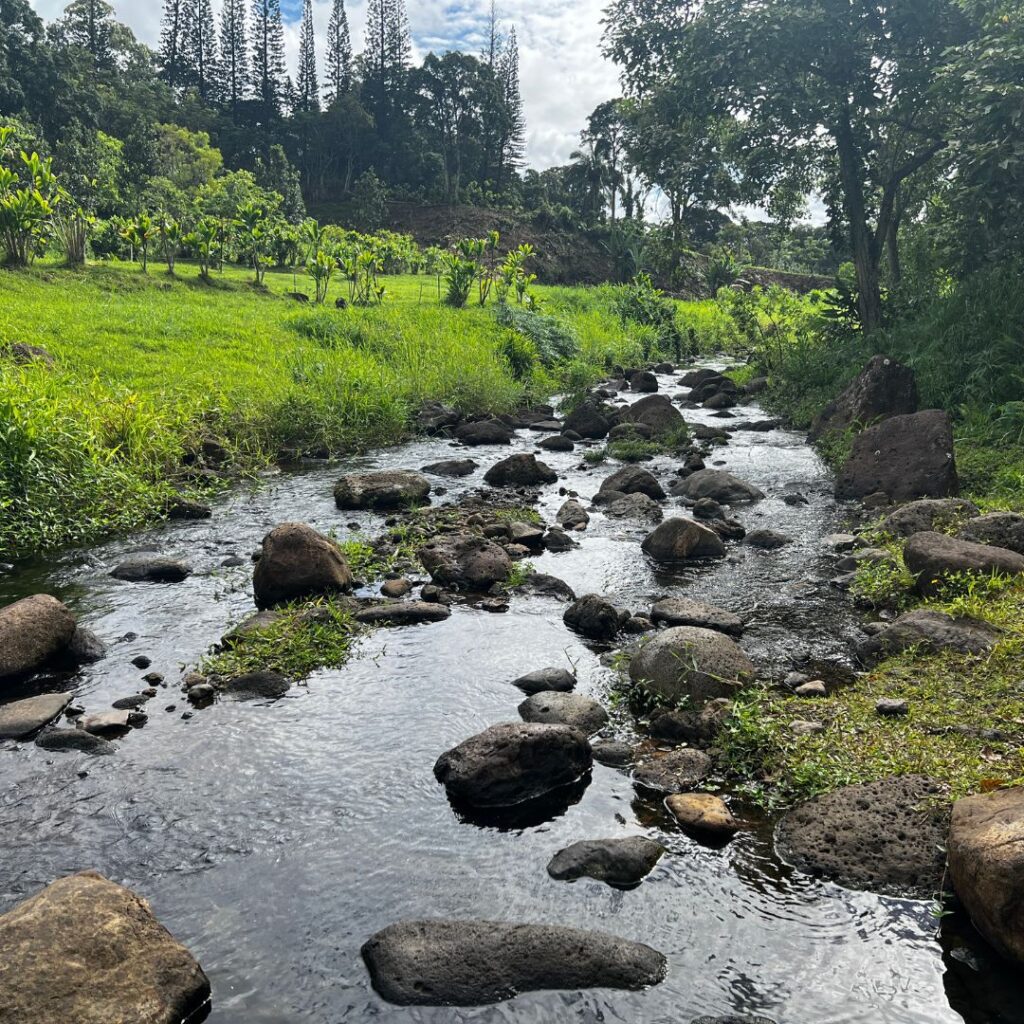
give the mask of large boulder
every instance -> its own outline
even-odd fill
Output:
[[[927,410],[918,413],[893,417],[869,428],[855,438],[850,454],[838,475],[835,488],[837,497],[845,499],[861,498],[880,492],[899,503],[925,497],[946,497],[958,494],[959,486],[955,463],[951,421],[947,413],[940,410]]]
[[[958,535],[963,540],[981,544],[986,544],[1024,554],[1024,515],[1010,512],[994,512],[968,520],[960,529]]]
[[[495,584],[506,581],[511,571],[512,563],[506,551],[495,542],[470,534],[457,534],[433,539],[417,551],[419,559],[436,584],[444,586],[456,586],[475,591],[485,591]]]
[[[686,597],[668,597],[657,601],[651,608],[650,619],[657,625],[680,626],[695,626],[737,636],[741,635],[744,629],[744,622],[739,616],[727,610]]]
[[[658,382],[655,375],[648,371],[637,371],[630,376],[629,381],[630,389],[637,392],[650,394],[658,391],[659,387]]]
[[[592,768],[592,753],[586,736],[564,725],[531,723],[504,723],[489,728],[441,755],[434,767],[435,778],[445,786],[450,798],[458,803],[480,808],[509,807],[539,798],[576,782]]]
[[[958,498],[948,498],[930,499],[925,498],[907,503],[885,517],[879,524],[879,529],[894,536],[901,537],[909,537],[917,533],[934,531],[941,527],[955,526],[963,521],[979,515],[979,510],[972,502]]]
[[[996,628],[983,621],[967,617],[953,617],[942,612],[925,609],[917,609],[900,616],[877,633],[858,645],[857,652],[859,658],[866,666],[914,647],[922,653],[936,653],[944,649],[967,654],[983,654],[989,652],[1000,635]]]
[[[5,1024],[144,1024],[178,1024],[202,1008],[210,996],[210,984],[196,960],[154,917],[147,903],[134,893],[90,871],[60,879],[0,917],[0,947],[5,951],[0,963],[0,1023]]]
[[[563,427],[564,431],[571,431],[585,439],[600,440],[607,436],[610,430],[609,411],[606,407],[590,402],[584,402],[565,417]]]
[[[342,477],[334,487],[335,502],[339,509],[393,509],[407,507],[421,503],[428,499],[431,488],[430,483],[422,474],[406,470],[388,470],[375,472],[349,474]]]
[[[579,529],[584,528],[590,523],[590,517],[579,501],[571,498],[562,504],[556,514],[556,522],[567,529]]]
[[[693,520],[685,518],[673,518],[665,521],[655,528],[642,542],[642,550],[657,562],[670,562],[690,559],[724,557],[726,551],[724,543],[716,532]]]
[[[637,493],[615,496],[617,492],[605,492],[616,498],[603,507],[605,515],[614,519],[633,519],[654,524],[661,522],[664,517],[663,509],[655,500],[645,494]]]
[[[254,569],[253,584],[255,603],[261,609],[296,599],[352,590],[353,580],[347,561],[336,543],[307,525],[298,523],[285,523],[276,527],[263,538],[261,556]]]
[[[0,705],[0,739],[14,738],[19,739],[33,734],[60,715],[71,701],[71,693],[47,693]]]
[[[667,495],[655,476],[648,471],[636,466],[625,466],[606,478],[602,483],[599,489],[599,493],[607,493],[611,492],[626,495],[641,493],[655,500],[663,500]]]
[[[597,701],[582,695],[558,691],[542,691],[530,696],[518,706],[518,710],[522,719],[527,722],[566,725],[589,736],[599,732],[608,722],[608,715],[603,706]]]
[[[28,675],[45,666],[48,661],[65,650],[71,641],[76,629],[75,618],[62,603],[50,595],[39,594],[20,600],[0,609],[0,682]]]
[[[703,469],[692,473],[673,487],[673,494],[695,502],[701,499],[711,499],[722,504],[732,504],[756,501],[766,497],[761,490],[723,470]]]
[[[432,920],[400,922],[370,937],[361,950],[375,989],[386,1001],[401,1005],[474,1006],[495,1003],[529,991],[604,988],[638,990],[660,982],[666,973],[666,959],[651,947],[600,933],[559,926],[478,921]]]
[[[585,876],[618,887],[632,887],[637,885],[649,874],[666,851],[660,843],[643,836],[632,836],[621,838],[579,841],[561,850],[552,858],[547,867],[548,875],[557,880],[575,880]]]
[[[1024,812],[1024,786],[959,799],[953,806],[947,849],[949,869],[955,891],[979,932],[1002,954],[1012,960],[1024,963]]]
[[[496,487],[523,486],[535,486],[557,482],[557,473],[544,463],[537,460],[533,454],[521,453],[509,457],[499,462],[486,472],[484,479],[486,483]]]
[[[944,866],[944,846],[949,816],[943,787],[931,779],[916,775],[887,777],[870,783],[848,786],[799,805],[784,816],[777,829],[777,847],[784,858],[800,870],[851,888],[901,896],[928,898],[940,890]]]
[[[514,433],[510,427],[498,420],[484,420],[463,424],[455,430],[455,438],[467,446],[506,445],[511,443]]]
[[[569,628],[582,635],[594,640],[610,640],[618,633],[621,623],[619,610],[600,596],[591,594],[578,599],[564,612],[563,621]]]
[[[686,698],[699,705],[716,698],[731,697],[740,686],[755,676],[754,666],[736,643],[721,633],[697,627],[682,626],[666,629],[642,646],[631,659],[629,672],[632,682],[643,686],[653,694],[673,704]]]
[[[620,422],[639,424],[650,428],[653,435],[662,437],[685,432],[687,424],[684,418],[668,396],[652,394],[621,410],[619,417]]]
[[[1005,549],[958,539],[941,533],[923,532],[910,537],[904,547],[904,561],[908,570],[917,577],[917,589],[923,596],[937,593],[949,576],[960,573],[968,573],[990,575],[994,573],[1016,575],[1024,572],[1024,555]]]
[[[918,395],[914,371],[900,363],[882,355],[876,355],[840,396],[824,408],[813,422],[810,431],[810,440],[814,441],[830,433],[869,426],[880,420],[916,412],[918,407]]]

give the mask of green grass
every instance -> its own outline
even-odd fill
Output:
[[[425,400],[440,400],[472,413],[509,411],[525,400],[586,387],[615,363],[633,363],[643,357],[643,332],[616,316],[611,288],[535,288],[538,307],[579,340],[577,355],[555,366],[511,367],[505,357],[509,329],[500,325],[491,308],[452,309],[437,303],[434,277],[386,277],[387,296],[383,307],[340,310],[300,306],[285,293],[310,290],[303,274],[269,273],[265,290],[254,289],[247,271],[230,268],[203,285],[193,267],[181,265],[174,279],[155,266],[144,276],[136,265],[109,263],[76,270],[42,264],[29,271],[0,271],[0,348],[18,341],[47,348],[57,358],[57,367],[19,366],[0,356],[0,551],[17,554],[95,538],[109,531],[130,529],[158,517],[170,495],[189,488],[180,470],[210,440],[227,448],[229,469],[245,473],[283,456],[305,453],[341,454],[401,440],[408,432],[409,415]],[[347,293],[346,283],[335,281],[328,300]]]

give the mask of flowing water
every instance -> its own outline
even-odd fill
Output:
[[[438,754],[489,725],[517,718],[515,676],[550,665],[577,665],[581,692],[607,700],[615,676],[600,664],[601,647],[586,644],[563,627],[559,602],[515,595],[507,615],[460,607],[443,624],[373,632],[342,669],[319,672],[276,703],[221,702],[188,718],[176,681],[231,626],[252,612],[250,551],[280,521],[297,520],[346,536],[351,522],[369,537],[384,530],[380,516],[336,511],[331,484],[353,468],[413,468],[457,454],[446,441],[422,440],[333,466],[301,467],[222,497],[210,521],[172,524],[0,576],[0,605],[39,590],[54,593],[111,646],[108,657],[66,682],[89,711],[98,710],[144,686],[130,659],[145,653],[170,684],[146,707],[150,720],[104,758],[46,752],[27,742],[0,748],[0,912],[62,874],[89,867],[146,895],[161,921],[198,956],[214,986],[210,1024],[286,1024],[604,1021],[684,1024],[703,1013],[760,1012],[783,1024],[1013,1024],[1024,1021],[1020,984],[972,936],[938,933],[930,905],[846,890],[794,873],[773,852],[770,823],[740,835],[722,851],[701,846],[672,826],[658,804],[640,799],[625,773],[598,765],[579,800],[543,822],[505,829],[459,820],[431,772]],[[688,593],[741,612],[750,620],[742,645],[765,672],[783,672],[803,655],[845,659],[857,634],[857,617],[829,581],[834,572],[821,540],[843,524],[826,469],[800,435],[778,429],[767,433],[739,432],[708,459],[760,487],[769,497],[738,512],[747,529],[771,527],[796,539],[777,553],[732,545],[726,561],[681,571],[656,570],[639,552],[645,528],[594,514],[577,550],[533,559],[536,569],[564,578],[579,593],[604,592],[619,605],[641,611],[660,595]],[[374,994],[358,952],[367,936],[398,919],[427,916],[561,923],[599,929],[650,944],[668,956],[668,979],[648,992],[533,993],[497,1006],[468,1009],[394,1007]],[[670,851],[639,889],[623,892],[594,881],[554,882],[544,870],[552,854],[575,840],[633,834],[656,836]],[[144,549],[188,558],[197,572],[184,583],[166,586],[118,582],[107,573],[124,554]],[[565,486],[588,498],[611,469],[582,464],[576,454],[543,453]],[[482,467],[472,478],[444,482],[449,502],[481,485],[483,470],[511,452],[507,447],[469,451]],[[544,490],[539,511],[550,521],[562,500],[557,485]],[[514,450],[530,450],[537,436],[521,430]],[[668,477],[675,464],[661,459],[649,468]],[[696,409],[689,420],[730,425]],[[631,727],[620,710],[612,718],[620,734]],[[806,495],[807,504],[786,504],[789,490]],[[753,405],[737,411],[743,419],[765,415]],[[245,565],[221,568],[230,554],[242,555]]]

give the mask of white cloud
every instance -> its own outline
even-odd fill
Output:
[[[521,82],[527,125],[527,163],[539,169],[565,162],[578,143],[578,136],[588,114],[599,103],[618,94],[617,70],[600,54],[602,8],[607,0],[577,0],[550,4],[542,10],[535,0],[499,0],[499,14],[504,25],[515,25],[520,40]],[[409,0],[409,16],[416,54],[459,47],[475,51],[480,47],[490,6],[489,0],[450,0],[446,3]],[[129,25],[141,40],[154,47],[158,41],[162,3],[158,0],[112,0],[118,19]],[[355,49],[360,49],[365,25],[366,0],[346,3]],[[314,0],[314,21],[321,49],[330,15],[331,0]],[[286,43],[291,73],[296,68],[299,33],[298,23],[286,24]],[[31,0],[42,17],[49,19],[59,16],[67,0]]]

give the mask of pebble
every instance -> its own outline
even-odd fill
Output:
[[[883,698],[878,701],[875,707],[876,711],[880,716],[889,717],[896,717],[906,715],[909,711],[909,706],[906,700],[887,698]]]
[[[824,682],[820,680],[812,680],[795,687],[794,694],[801,697],[824,697],[828,696],[827,688]]]
[[[794,720],[789,725],[790,731],[795,735],[810,735],[824,732],[825,728],[824,724],[818,721],[806,720]]]
[[[141,670],[149,668],[152,663],[150,658],[144,655],[140,655],[132,659],[131,664]]]

